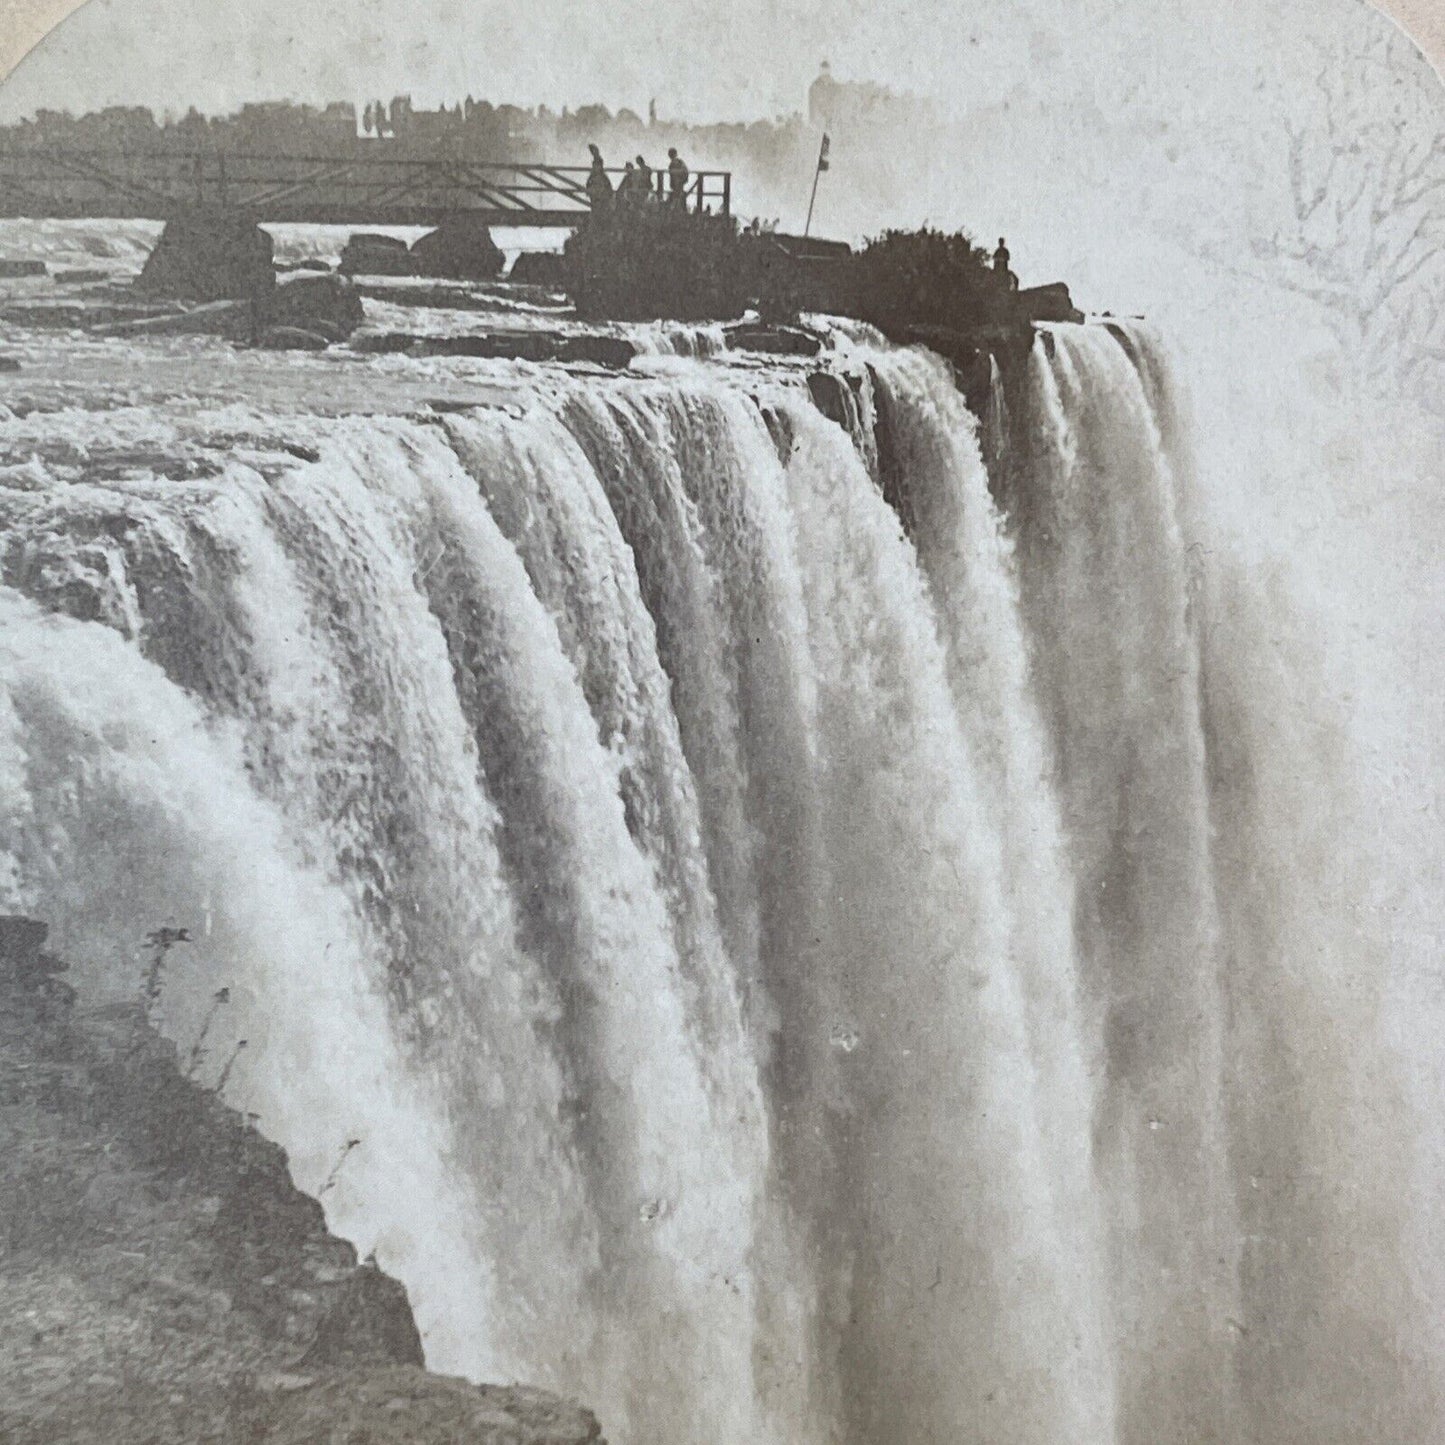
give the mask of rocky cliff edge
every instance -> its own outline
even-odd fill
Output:
[[[142,1005],[98,1011],[78,1006],[60,975],[64,966],[41,950],[44,926],[0,918],[0,1381],[0,1437],[9,1445],[313,1445],[584,1445],[602,1441],[591,1413],[539,1390],[482,1386],[429,1374],[404,1288],[327,1231],[321,1205],[293,1187],[283,1154],[212,1093],[183,1076],[174,1049],[149,1026]]]

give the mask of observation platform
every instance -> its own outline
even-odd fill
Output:
[[[435,226],[447,217],[463,213],[488,226],[574,228],[591,212],[586,183],[590,168],[537,162],[486,162],[448,156],[377,155],[384,145],[358,142],[357,153],[317,156],[183,150],[130,151],[28,146],[0,148],[0,217],[166,219],[183,211],[210,207],[239,212],[258,222],[291,222],[369,226],[404,225]],[[692,171],[685,194],[688,211],[731,215],[731,171]],[[668,178],[657,172],[654,193],[663,197]],[[615,189],[624,171],[609,167]]]

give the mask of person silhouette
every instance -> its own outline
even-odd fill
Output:
[[[591,164],[585,187],[590,206],[593,212],[605,211],[610,205],[613,197],[613,187],[607,174],[603,158],[597,144],[588,144],[591,155]]]
[[[667,169],[669,181],[669,204],[679,208],[685,208],[686,200],[686,188],[689,177],[688,167],[674,147],[668,150],[669,162]]]
[[[998,246],[992,256],[992,266],[996,278],[1008,292],[1018,291],[1019,283],[1018,278],[1010,268],[1011,256],[1004,237],[1000,237]]]

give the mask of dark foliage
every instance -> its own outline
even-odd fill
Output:
[[[1008,324],[1014,319],[1013,298],[1004,280],[991,268],[988,255],[963,232],[951,233],[926,228],[914,231],[890,230],[869,241],[849,265],[849,313],[873,324],[889,336],[901,339],[911,326],[932,325],[963,331],[987,325]]]
[[[680,320],[730,319],[742,315],[749,299],[737,224],[731,217],[690,214],[668,205],[649,203],[633,206],[617,205],[605,214],[594,215],[569,238],[564,251],[563,264],[566,289],[581,316],[619,320],[671,319]]]
[[[764,322],[794,322],[803,311],[823,311],[836,316],[854,315],[851,287],[851,251],[840,243],[807,243],[798,237],[743,231],[743,265],[749,299]]]
[[[567,291],[582,316],[594,319],[730,320],[755,305],[764,321],[785,322],[810,309],[869,321],[897,342],[914,341],[920,327],[967,335],[987,327],[1015,327],[1020,319],[1016,293],[966,234],[927,229],[886,231],[855,253],[789,237],[740,233],[730,218],[692,215],[651,204],[592,217],[568,242],[563,260]]]

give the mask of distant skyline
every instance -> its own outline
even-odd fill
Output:
[[[839,79],[871,81],[933,100],[962,124],[906,140],[911,188],[885,205],[878,180],[901,168],[892,135],[871,151],[859,143],[822,189],[816,222],[822,231],[857,236],[885,225],[931,223],[1009,236],[1031,277],[1069,276],[1087,299],[1152,308],[1187,303],[1196,282],[1179,277],[1179,250],[1207,231],[1223,252],[1266,243],[1272,211],[1286,192],[1286,124],[1320,118],[1317,72],[1351,54],[1365,32],[1383,36],[1388,22],[1362,0],[1013,0],[1006,8],[951,0],[735,0],[727,7],[695,0],[535,0],[530,10],[492,0],[372,0],[337,13],[319,0],[257,0],[213,11],[208,0],[93,0],[52,34],[0,88],[0,122],[47,108],[81,112],[127,103],[178,116],[193,104],[208,114],[230,114],[250,100],[367,101],[406,93],[425,109],[466,97],[558,110],[595,102],[645,115],[653,98],[664,121],[751,120],[804,112],[808,87],[826,58]],[[775,177],[760,189],[783,194],[768,213],[801,225],[809,176]],[[1377,85],[1371,102],[1389,111],[1392,87]],[[1335,58],[1291,39],[1305,32]],[[739,188],[740,206],[767,205]]]
[[[14,71],[24,58],[67,17],[84,8],[83,0],[0,0],[0,80]],[[1374,7],[1394,17],[1431,58],[1437,71],[1445,75],[1445,7],[1437,0],[1374,0]],[[1274,38],[1285,54],[1298,48],[1319,24],[1322,14],[1330,7],[1296,1],[1287,7],[1286,22]],[[99,5],[91,5],[86,24],[93,36],[114,40],[115,19],[129,25],[133,13],[128,9],[118,16],[102,17]],[[342,11],[349,29],[355,31],[360,20],[364,25],[373,6],[351,6]],[[283,10],[284,32],[292,32],[297,16],[296,7],[288,6]],[[989,27],[1012,24],[1012,17],[986,13]],[[212,16],[212,24],[226,26],[229,18],[224,14]],[[149,19],[161,7],[149,6],[142,13]],[[194,48],[183,42],[177,48],[182,54]],[[166,16],[168,31],[172,17]]]
[[[572,106],[594,102],[644,112],[654,98],[664,116],[687,120],[762,118],[802,110],[807,87],[826,58],[840,78],[877,81],[963,111],[999,102],[1021,83],[1036,93],[1090,91],[1103,108],[1235,107],[1257,83],[1281,70],[1270,49],[1305,10],[1318,10],[1320,27],[1357,0],[1017,0],[1006,9],[941,0],[736,0],[726,7],[689,0],[537,0],[528,7],[491,0],[376,0],[339,9],[320,0],[249,0],[245,6],[215,7],[210,0],[92,0],[44,40],[0,88],[0,119],[12,120],[42,107],[82,111],[114,104],[142,104],[157,111],[225,113],[250,100],[355,101],[408,93],[426,107],[472,95],[527,105]]]

